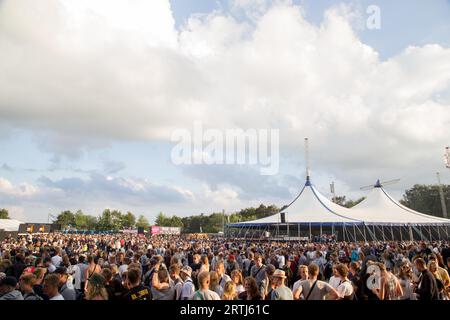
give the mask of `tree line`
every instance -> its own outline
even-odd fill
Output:
[[[280,212],[280,208],[274,205],[266,206],[262,204],[259,206],[246,208],[230,214],[219,212],[208,214],[203,213],[186,217],[180,217],[176,215],[167,215],[161,212],[156,216],[155,225],[169,227],[178,227],[182,228],[182,232],[189,233],[196,233],[200,232],[215,233],[222,231],[225,224],[253,220],[263,218]],[[135,216],[132,212],[123,213],[118,210],[105,209],[100,216],[95,216],[84,213],[80,210],[73,212],[69,210],[62,211],[52,222],[61,225],[63,229],[70,228],[80,230],[115,231],[125,229],[143,227],[145,228],[151,225],[144,215]],[[442,209],[438,185],[422,185],[416,184],[410,189],[406,190],[400,202],[404,205],[414,210],[436,216],[442,217]],[[350,208],[363,201],[365,197],[355,200],[348,199],[344,196],[339,196],[332,199],[337,203],[343,206]],[[447,207],[450,211],[450,185],[444,185],[443,190]],[[7,209],[0,209],[0,219],[9,219],[9,214]]]

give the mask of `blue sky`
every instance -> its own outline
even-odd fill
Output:
[[[165,0],[138,2],[149,10],[149,19],[137,26],[144,34],[126,33],[136,26],[125,19],[113,29],[114,13],[103,9],[101,0],[91,1],[100,4],[87,10],[82,6],[64,13],[78,22],[68,28],[52,1],[46,1],[42,11],[27,1],[2,0],[0,4],[0,70],[4,70],[0,78],[0,207],[7,207],[15,218],[45,222],[48,211],[57,212],[64,209],[80,209],[96,215],[107,207],[143,214],[152,221],[158,212],[183,215],[236,209],[261,203],[283,205],[290,202],[304,180],[303,136],[311,137],[311,161],[314,180],[320,191],[329,196],[329,183],[335,180],[337,192],[353,198],[365,195],[358,187],[380,179],[402,178],[401,182],[389,189],[398,198],[415,183],[435,183],[435,171],[442,171],[442,181],[450,184],[450,174],[442,165],[443,148],[449,144],[450,110],[450,1],[329,1],[280,1],[170,0],[170,8]],[[257,166],[177,166],[172,163],[170,133],[175,128],[191,128],[195,119],[200,119],[210,128],[222,129],[242,125],[252,128],[280,128],[280,172],[273,176],[260,176]],[[381,11],[381,30],[364,29],[368,5],[378,5]],[[37,33],[31,26],[45,20]],[[337,11],[327,20],[324,12]],[[283,33],[276,32],[286,20]],[[121,8],[122,0],[113,0]],[[90,24],[93,16],[99,24]],[[51,30],[63,30],[54,35]]]

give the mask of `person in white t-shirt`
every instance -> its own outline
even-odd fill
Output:
[[[333,264],[333,275],[330,277],[329,282],[329,283],[333,288],[337,289],[337,288],[340,284],[341,283],[341,279],[336,269],[337,265],[336,263],[334,266]]]
[[[348,267],[344,264],[338,264],[335,268],[338,275],[340,279],[340,283],[337,288],[337,292],[339,293],[340,299],[351,300],[353,299],[354,291],[354,289],[352,283],[348,278],[348,271],[349,273]]]
[[[293,294],[294,300],[299,300],[304,297],[301,296],[301,292],[299,288],[301,283],[301,281],[307,280],[308,278],[308,267],[305,265],[300,265],[298,268],[298,274],[300,278],[299,280],[294,283],[293,288]]]
[[[278,265],[279,269],[282,269],[284,266],[286,262],[285,259],[285,257],[282,252],[276,256],[277,258]]]
[[[194,285],[191,277],[192,273],[192,268],[188,266],[185,266],[181,269],[180,274],[181,279],[182,278],[183,282],[183,286],[181,291],[180,300],[187,300],[194,295],[195,291],[195,287]]]
[[[210,277],[210,273],[206,271],[202,271],[198,276],[199,290],[195,292],[191,298],[191,300],[221,300],[220,296],[215,292],[209,289]]]
[[[58,275],[53,273],[54,274],[49,274],[45,277],[43,287],[43,293],[47,295],[49,298],[49,300],[64,300],[64,298],[59,292],[59,287],[60,279]]]

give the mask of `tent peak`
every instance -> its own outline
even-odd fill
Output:
[[[382,185],[379,179],[377,179],[376,184],[375,182],[374,188],[382,188]]]
[[[306,180],[305,186],[312,186],[311,180],[309,175],[308,177],[307,175]]]

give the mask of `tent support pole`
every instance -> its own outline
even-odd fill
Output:
[[[335,231],[334,224],[332,224],[332,235],[334,236],[335,235]]]
[[[372,225],[373,229],[374,237],[374,241],[377,241],[378,239],[376,235],[376,232],[375,225]]]
[[[401,225],[399,226],[400,238],[401,242],[403,242],[402,230],[402,226]]]
[[[360,226],[355,225],[359,233],[363,236],[364,240],[365,242],[366,240],[365,231],[364,229],[364,233],[362,233],[359,227]]]
[[[438,240],[441,240],[440,229],[439,225],[437,225]]]
[[[300,241],[300,222],[297,226],[298,226],[297,230],[298,228],[298,237]]]
[[[320,240],[319,240],[321,243],[322,239],[322,223],[320,223]]]
[[[391,223],[391,233],[392,241],[395,241],[394,237],[393,226]]]
[[[345,239],[346,233],[345,235],[346,230],[345,227],[345,223],[344,223],[342,228],[343,230],[343,240],[345,243]]]
[[[410,224],[408,228],[409,230],[410,241],[414,241],[413,233],[411,225]]]
[[[429,229],[430,238],[430,242],[432,242],[432,234],[431,227],[430,225],[428,229]]]
[[[309,237],[311,243],[312,238],[311,223],[309,223]]]
[[[356,243],[357,236],[356,238],[356,228],[355,224],[353,224],[354,238]]]
[[[366,232],[366,227],[364,223],[363,227],[364,237],[365,243],[367,241]]]

